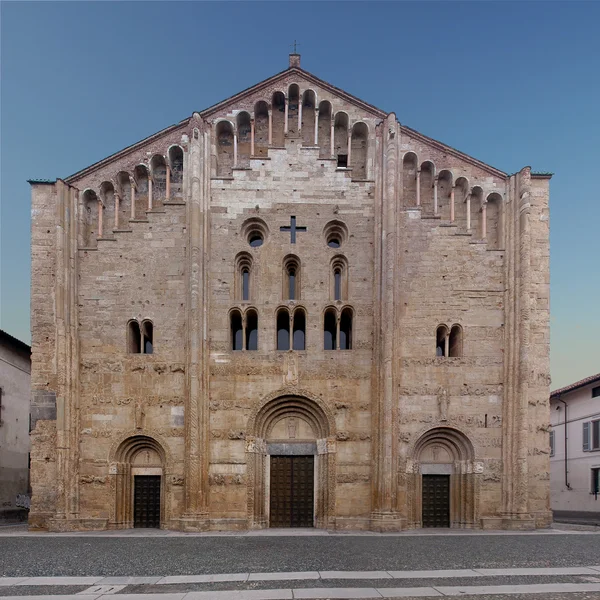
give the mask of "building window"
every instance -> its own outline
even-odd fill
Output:
[[[127,342],[127,347],[128,353],[136,354],[141,353],[141,337],[140,326],[137,321],[130,321],[128,325]]]
[[[331,262],[331,298],[335,301],[340,301],[347,300],[348,296],[348,270],[346,258],[342,256],[335,256]]]
[[[555,454],[555,434],[554,430],[549,432],[550,444],[550,455],[552,458]]]
[[[297,256],[290,255],[285,258],[283,262],[283,298],[287,300],[300,300],[300,295],[301,271],[300,261]]]
[[[459,325],[452,325],[452,329],[450,331],[449,345],[448,352],[448,356],[455,358],[462,355],[462,327]]]
[[[335,309],[329,309],[325,312],[324,321],[324,350],[335,350],[337,347],[337,318]]]
[[[287,309],[281,308],[277,314],[277,350],[281,351],[294,350],[305,350],[306,314],[302,308],[298,308],[294,310],[290,319],[290,314]]]
[[[238,310],[233,310],[230,314],[231,348],[234,351],[254,351],[258,350],[258,314],[254,308],[246,310],[243,314]]]
[[[593,388],[592,389],[592,398],[600,397],[600,386],[598,386]]]
[[[142,322],[142,336],[143,334],[142,342],[143,354],[153,354],[153,325],[151,321],[146,320]]]
[[[444,325],[439,325],[436,331],[436,357],[444,357],[448,356],[448,328]]]
[[[600,449],[600,419],[583,423],[583,451],[591,451]]]
[[[306,319],[305,312],[301,309],[296,309],[293,314],[293,344],[292,346],[293,350],[305,350],[305,341]]]
[[[250,301],[252,293],[251,287],[252,285],[252,277],[253,261],[251,256],[246,252],[242,252],[236,257],[235,294],[235,298],[244,302]]]
[[[277,350],[286,351],[290,349],[290,317],[288,311],[282,308],[277,314]]]
[[[591,469],[591,493],[597,496],[600,491],[600,470],[599,466]]]
[[[347,307],[342,310],[340,320],[339,343],[341,350],[352,350],[352,310]]]

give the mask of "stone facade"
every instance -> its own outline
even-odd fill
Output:
[[[25,519],[28,502],[29,469],[28,465],[29,455],[29,404],[30,390],[31,350],[29,346],[0,329],[0,521],[7,520]]]
[[[133,478],[137,473],[161,475],[161,526],[185,531],[269,527],[269,455],[304,452],[315,456],[314,523],[316,527],[389,531],[422,526],[421,483],[425,474],[450,474],[450,526],[468,528],[534,528],[550,524],[548,440],[549,350],[548,174],[533,174],[528,167],[511,176],[401,125],[394,114],[387,114],[302,70],[295,54],[288,70],[61,181],[32,183],[32,250],[33,406],[43,413],[33,432],[31,527],[57,530],[123,528],[133,525]]]

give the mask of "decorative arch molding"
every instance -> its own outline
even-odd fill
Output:
[[[455,528],[478,528],[479,515],[480,476],[483,472],[483,463],[476,461],[476,448],[467,434],[455,426],[434,426],[423,430],[409,445],[407,452],[406,470],[408,499],[408,519],[412,527],[422,527],[422,513],[423,477],[434,474],[450,476],[450,527]]]
[[[154,433],[149,433],[143,430],[136,429],[119,436],[112,445],[109,454],[109,471],[111,496],[114,500],[110,508],[109,529],[125,529],[133,527],[133,507],[134,479],[135,471],[138,467],[134,463],[136,457],[142,450],[150,450],[157,455],[159,464],[152,463],[146,470],[151,470],[152,474],[161,475],[161,527],[168,522],[171,510],[169,501],[168,486],[168,477],[173,467],[172,456],[165,441]],[[141,404],[137,404],[136,413],[140,408]]]
[[[320,398],[306,390],[288,386],[266,395],[252,411],[248,420],[246,440],[246,449],[248,492],[247,501],[248,527],[252,529],[269,527],[269,513],[270,495],[269,491],[270,463],[267,440],[274,425],[286,417],[297,417],[308,423],[316,436],[314,525],[319,528],[330,528],[335,526],[335,485],[336,467],[335,420],[332,411]]]

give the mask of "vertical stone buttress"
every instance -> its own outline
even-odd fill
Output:
[[[40,453],[49,454],[56,461],[52,481],[46,481],[34,490],[32,527],[45,526],[53,530],[77,529],[75,522],[79,517],[79,414],[78,373],[79,357],[78,344],[77,285],[78,191],[59,179],[48,192],[49,185],[44,188],[50,202],[41,202],[41,190],[34,187],[32,197],[32,241],[51,231],[53,241],[42,260],[34,250],[32,266],[32,321],[34,357],[32,368],[32,455],[35,459]],[[54,273],[53,290],[48,287],[46,291],[54,301],[45,316],[40,315],[42,308],[36,305],[49,274]],[[54,448],[47,447],[47,436],[37,436],[37,420],[46,421],[45,429],[49,432],[49,422],[54,420],[55,436],[51,437]],[[53,221],[54,230],[40,231],[38,225],[38,210],[48,213],[48,228]],[[40,336],[45,334],[52,348],[48,347],[46,353],[40,352],[43,342]],[[35,467],[39,479],[43,479],[42,470]],[[54,411],[47,400],[53,396]],[[55,498],[52,503],[46,496],[51,494]],[[53,506],[51,515],[45,509]]]
[[[395,116],[392,112],[377,129],[376,146],[376,190],[375,249],[375,296],[374,300],[375,316],[373,387],[373,448],[374,472],[372,502],[372,528],[379,531],[396,530],[402,528],[397,507],[398,495],[398,424],[397,391],[399,370],[397,329],[397,292],[398,280],[395,276],[398,250],[399,219],[398,166],[400,129]]]
[[[532,240],[532,211],[531,174],[528,166],[509,178],[504,223],[507,254],[505,264],[506,273],[505,310],[505,351],[502,455],[503,463],[502,515],[504,528],[532,528],[536,525],[529,506],[529,453],[534,450],[530,448],[529,423],[528,414],[530,401],[536,402],[535,398],[530,398],[530,389],[534,383],[536,369],[547,371],[547,353],[537,351],[532,343],[531,328],[532,318],[548,323],[547,309],[536,310],[535,298],[538,292],[532,284],[532,251],[537,251],[537,240]],[[541,393],[546,396],[542,401],[548,402],[549,389]]]
[[[208,438],[207,434],[208,402],[208,297],[209,217],[209,191],[210,179],[209,166],[210,130],[197,114],[193,116],[186,171],[188,175],[188,237],[187,274],[188,285],[187,332],[187,394],[185,412],[185,513],[182,519],[182,529],[196,531],[207,528],[208,484]]]

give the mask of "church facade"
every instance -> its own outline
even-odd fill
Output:
[[[30,528],[57,531],[157,527],[186,531],[287,527],[390,531],[424,527],[528,529],[549,526],[549,175],[524,168],[511,176],[400,124],[395,114],[381,111],[301,69],[299,55],[293,54],[287,70],[62,180],[32,182],[32,428]]]

